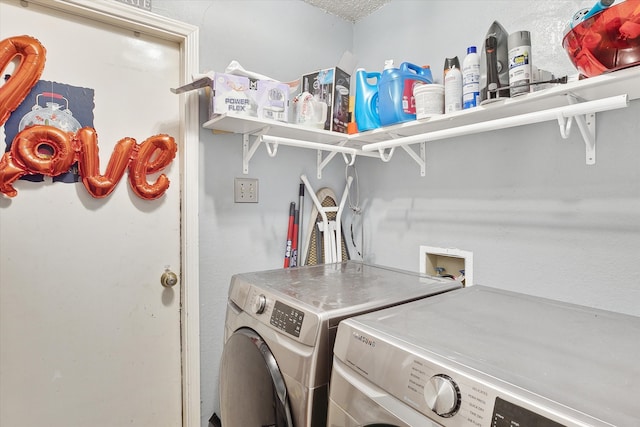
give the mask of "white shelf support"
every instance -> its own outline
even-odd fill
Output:
[[[568,139],[571,129],[574,117],[565,118],[564,116],[560,115],[559,114],[557,118],[558,122],[561,136],[564,139]]]
[[[378,150],[380,159],[384,162],[389,162],[394,154],[395,148],[396,147],[392,147],[388,149],[382,149],[382,148]]]
[[[247,134],[243,134],[243,174],[249,174],[249,163],[251,159],[257,150],[261,142],[260,135],[254,135],[255,139],[253,143],[250,146],[250,136],[252,135]]]
[[[579,102],[577,100],[570,105],[513,116],[446,129],[364,145],[361,149],[366,152],[383,150],[395,147],[481,133],[496,130],[548,121],[558,120],[563,137],[567,136],[571,126],[570,122],[565,120],[575,119],[585,141],[587,154],[586,158],[587,164],[595,164],[595,113],[628,107],[628,94],[620,95],[591,101]]]
[[[401,146],[416,162],[420,167],[421,176],[424,177],[426,174],[426,144],[423,140],[423,142],[419,143],[419,155],[412,149],[407,146]]]
[[[425,153],[426,153],[424,141],[415,141],[420,144],[419,151],[420,154],[417,153],[407,145],[399,145],[419,164],[421,171],[421,176],[426,176],[426,158]],[[395,147],[392,147],[388,149],[378,149],[380,159],[384,162],[389,162],[394,153]],[[394,133],[387,134],[393,139],[397,139],[401,138],[398,134]]]
[[[390,162],[391,159],[395,151],[395,147],[391,147],[387,149],[382,148],[378,150],[379,158],[380,156],[381,161],[385,162]],[[400,137],[397,133],[393,132],[389,132],[388,135],[390,138],[395,139],[400,138]]]
[[[265,142],[265,147],[269,156],[269,157],[273,158],[276,156],[278,147],[278,143],[276,142],[273,143]]]
[[[265,126],[265,127],[256,132],[249,134],[243,134],[243,174],[249,174],[249,163],[251,159],[257,150],[261,142],[261,138],[264,133],[268,132],[270,128],[269,126]],[[252,136],[255,138],[253,144],[250,144],[250,137]]]
[[[323,150],[319,149],[317,152],[317,178],[320,179],[322,178],[322,171],[335,156],[339,151],[329,151],[327,155],[323,159]],[[356,155],[356,151],[354,148],[353,152],[344,152],[340,151],[345,162],[347,165],[352,166],[355,164]],[[337,146],[343,147],[347,140],[340,142]],[[328,149],[324,149],[325,151]]]
[[[323,151],[321,150],[317,150],[317,178],[320,179],[322,178],[322,172],[323,170],[333,158],[337,153],[338,152],[329,152],[326,157],[323,158]]]
[[[342,153],[342,155],[346,165],[348,166],[352,166],[356,163],[355,162],[357,156],[354,154],[350,154]]]
[[[575,118],[585,143],[586,157],[586,165],[594,165],[596,161],[596,117],[594,112],[583,116],[576,116]]]
[[[585,144],[586,160],[586,165],[594,165],[596,161],[596,154],[595,150],[596,142],[596,117],[595,113],[588,113],[583,115],[575,116],[575,120],[583,138]],[[568,97],[570,104],[574,105],[583,101],[570,94],[566,97]]]

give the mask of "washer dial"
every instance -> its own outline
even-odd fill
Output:
[[[433,412],[442,417],[451,417],[457,412],[460,406],[460,392],[458,387],[451,377],[443,374],[439,374],[431,377],[425,386],[424,391],[424,397],[427,404]]]

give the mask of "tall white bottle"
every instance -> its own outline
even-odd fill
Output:
[[[447,113],[462,110],[462,74],[459,63],[458,57],[457,56],[453,58],[445,58],[444,75],[444,85],[445,113]]]
[[[480,95],[479,91],[480,83],[480,57],[477,52],[476,46],[471,46],[467,48],[467,54],[463,62],[462,71],[463,87],[462,91],[463,109],[467,109],[477,106],[479,103]]]

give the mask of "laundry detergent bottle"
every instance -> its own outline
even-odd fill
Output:
[[[395,68],[392,60],[387,60],[378,85],[378,109],[381,125],[385,126],[417,119],[416,118],[415,109],[415,101],[413,95],[413,87],[417,84],[431,84],[433,80],[430,68],[420,66],[406,62],[402,63],[400,68]]]
[[[362,68],[358,68],[355,74],[355,103],[354,114],[358,132],[362,132],[380,127],[381,125],[378,110],[378,85],[380,81],[381,74],[377,72],[367,72]]]

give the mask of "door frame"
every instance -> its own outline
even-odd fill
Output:
[[[181,103],[178,143],[178,158],[180,170],[181,223],[180,228],[181,271],[180,276],[180,297],[182,396],[182,427],[200,427],[200,375],[199,332],[199,273],[198,186],[199,114],[198,94],[194,91],[178,95]],[[178,44],[180,51],[180,81],[175,83],[176,87],[190,82],[193,75],[199,72],[199,31],[198,27],[167,18],[112,0],[21,0],[21,4],[27,7],[31,3],[58,10],[71,14],[129,30],[149,35]]]

